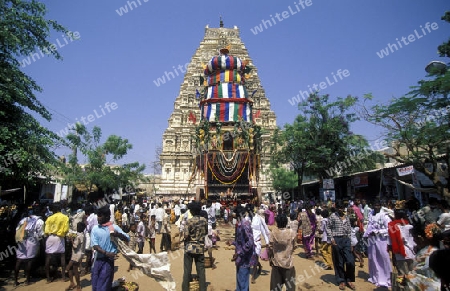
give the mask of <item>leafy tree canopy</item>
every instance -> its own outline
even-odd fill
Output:
[[[329,178],[357,171],[375,168],[375,153],[368,149],[368,143],[363,136],[354,134],[350,129],[350,125],[358,119],[355,113],[351,113],[351,108],[358,102],[356,97],[337,98],[334,102],[330,100],[329,95],[311,94],[307,100],[299,104],[300,113],[292,124],[285,124],[284,129],[275,131],[273,140],[274,148],[272,149],[275,165],[289,163],[297,174],[298,185],[302,185],[303,175],[310,175],[321,178]]]
[[[450,150],[450,101],[448,97],[450,90],[450,72],[447,59],[447,63],[441,62],[432,62],[427,68],[428,74],[427,79],[419,81],[417,86],[413,87],[411,91],[401,97],[392,99],[388,104],[376,105],[368,109],[364,105],[362,112],[365,119],[385,129],[386,142],[394,149],[394,153],[386,155],[400,163],[411,164],[418,170],[422,172],[432,180],[438,193],[449,196],[448,184],[440,178],[444,169],[448,169]],[[440,57],[450,58],[450,39],[438,47],[438,53]],[[450,12],[446,12],[442,19],[450,23]],[[366,98],[371,99],[372,97],[369,93]]]
[[[64,167],[64,174],[66,183],[73,185],[83,185],[87,188],[89,192],[94,192],[95,188],[104,193],[117,189],[128,187],[134,188],[139,181],[145,180],[142,172],[144,171],[146,165],[141,165],[137,162],[119,165],[118,163],[128,152],[132,147],[128,140],[116,135],[112,135],[108,136],[105,142],[101,143],[102,133],[100,127],[94,127],[90,133],[82,123],[76,123],[73,132],[69,133],[66,138],[66,142],[72,149],[72,153],[69,157],[68,162]],[[78,155],[84,156],[86,164],[80,165]]]
[[[279,192],[289,191],[293,189],[297,186],[297,176],[295,172],[286,169],[281,167],[282,168],[272,168],[274,167],[270,168],[270,172],[272,180],[272,185],[273,189]]]
[[[52,44],[47,40],[52,30],[60,32],[67,32],[67,30],[56,22],[45,18],[46,12],[45,5],[36,1],[14,0],[0,1],[0,101],[1,105],[0,110],[0,158],[2,162],[0,166],[0,182],[2,186],[16,187],[22,184],[30,184],[35,176],[50,176],[54,171],[57,160],[51,149],[59,137],[45,128],[32,116],[33,112],[50,121],[51,115],[35,96],[35,92],[42,92],[42,88],[29,76],[22,72],[17,58],[35,52],[38,48],[44,50]],[[61,58],[57,51],[47,51],[57,59]]]

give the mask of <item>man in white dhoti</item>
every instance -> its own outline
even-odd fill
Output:
[[[39,250],[40,242],[44,234],[44,221],[38,216],[34,215],[33,210],[29,210],[28,216],[22,219],[19,223],[16,229],[16,238],[18,238],[16,252],[16,257],[17,259],[15,269],[15,286],[19,286],[18,279],[18,275],[21,263],[25,263],[26,285],[30,284],[30,273],[31,267],[33,260],[37,255]]]
[[[46,270],[47,283],[50,283],[52,281],[50,277],[50,261],[53,256],[56,256],[60,258],[62,271],[62,280],[66,282],[65,271],[66,266],[65,257],[65,237],[69,230],[69,217],[61,213],[61,207],[59,203],[53,204],[51,209],[54,214],[47,218],[45,222],[44,235],[47,237],[45,250],[46,254],[45,270]]]
[[[264,209],[260,209],[254,217],[253,216],[251,227],[252,227],[253,235],[255,246],[255,252],[257,255],[257,261],[258,259],[257,265],[252,269],[251,283],[254,284],[257,273],[261,273],[262,269],[262,265],[259,261],[259,257],[261,253],[262,246],[261,239],[263,235],[266,246],[269,241],[269,236],[270,232],[265,221],[265,213]]]

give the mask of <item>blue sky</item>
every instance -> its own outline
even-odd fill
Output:
[[[426,76],[425,67],[431,60],[439,60],[436,47],[449,38],[450,25],[439,19],[449,7],[447,0],[424,1],[414,0],[380,1],[332,0],[290,1],[210,1],[86,0],[68,1],[46,0],[49,16],[80,36],[75,42],[57,32],[49,37],[63,57],[62,62],[49,57],[30,58],[23,70],[32,76],[45,90],[37,96],[53,115],[53,120],[42,124],[57,133],[84,117],[90,129],[94,126],[101,126],[104,136],[115,134],[128,139],[134,148],[122,162],[138,161],[147,165],[146,172],[151,173],[150,163],[156,160],[155,149],[160,144],[183,79],[181,75],[157,87],[153,81],[179,66],[189,62],[203,37],[205,26],[218,27],[220,14],[226,27],[237,26],[250,55],[258,69],[259,77],[277,117],[277,125],[291,123],[299,112],[289,101],[298,94],[321,82],[332,81],[338,70],[348,70],[347,75],[320,91],[333,97],[352,95],[361,97],[368,92],[374,94],[374,102],[385,103],[393,97],[399,97]],[[380,137],[380,129],[359,121],[352,129],[355,133],[363,134],[372,142]],[[69,155],[70,149],[60,148],[56,153]],[[389,53],[380,58],[381,50]],[[256,34],[256,26],[261,27]]]

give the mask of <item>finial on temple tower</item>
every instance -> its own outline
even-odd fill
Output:
[[[222,16],[220,16],[220,27],[222,28],[223,27],[223,23]]]

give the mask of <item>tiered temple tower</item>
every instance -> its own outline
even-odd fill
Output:
[[[220,28],[205,28],[205,36],[194,54],[188,67],[178,95],[174,103],[174,110],[169,119],[169,125],[163,135],[163,146],[160,158],[162,171],[161,180],[157,194],[174,196],[219,194],[217,191],[230,190],[234,193],[243,193],[249,189],[258,189],[259,194],[272,192],[271,184],[267,173],[270,157],[270,138],[276,127],[276,116],[270,107],[270,103],[266,96],[258,76],[258,71],[249,55],[245,46],[240,38],[239,28],[224,28],[221,20]],[[258,147],[251,150],[258,154],[250,166],[259,168],[251,170],[248,183],[250,187],[239,187],[239,181],[235,179],[225,183],[223,187],[209,188],[205,185],[208,179],[205,175],[205,168],[206,164],[201,161],[204,151],[229,152],[224,154],[222,162],[231,161],[232,152],[238,148],[250,151],[250,147]],[[207,107],[215,109],[220,107],[211,106],[212,91],[226,84],[236,84],[238,90],[245,90],[245,97],[248,105],[245,109],[236,107],[236,116],[227,111],[229,118],[214,112],[208,112]],[[238,74],[223,74],[216,72],[210,67],[209,75],[205,75],[214,57],[224,56],[224,52],[243,63],[241,69],[246,69]],[[249,143],[249,136],[253,136],[255,128],[258,131],[254,145]],[[202,143],[201,130],[207,130],[205,138]],[[244,140],[245,146],[238,144],[240,140]],[[252,127],[250,135],[247,130]],[[224,95],[215,95],[219,98]]]

